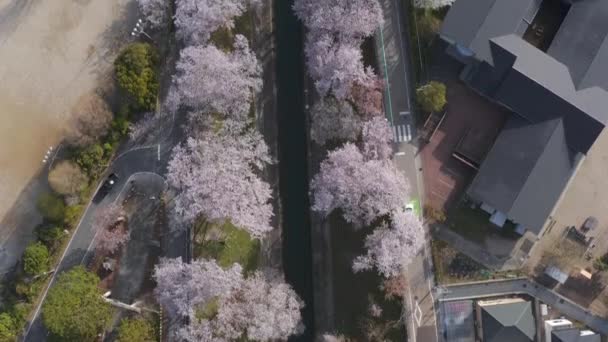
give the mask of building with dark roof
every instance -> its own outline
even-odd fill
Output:
[[[483,161],[467,192],[471,199],[483,205],[484,210],[514,222],[520,230],[540,233],[576,171],[608,121],[608,4],[607,0],[457,0],[447,14],[440,33],[441,37],[450,44],[446,52],[464,64],[461,79],[479,93],[508,109],[513,113]]]
[[[535,340],[536,332],[535,319],[532,313],[532,307],[531,302],[518,298],[487,301],[477,301],[477,310],[478,324],[480,331],[477,335],[485,342],[530,342]]]
[[[581,330],[574,328],[570,328],[553,331],[551,333],[551,342],[601,342],[601,337],[600,335],[588,330],[581,331]]]
[[[572,322],[563,318],[547,320],[544,323],[544,333],[545,337],[542,341],[547,342],[600,342],[602,337],[598,334],[590,330],[580,330],[574,327]]]

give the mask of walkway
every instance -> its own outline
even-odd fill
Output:
[[[518,278],[516,279],[449,285],[442,288],[438,296],[440,301],[447,301],[499,296],[514,294],[526,294],[536,298],[556,309],[566,316],[581,322],[593,330],[602,334],[608,335],[608,320],[594,315],[589,311],[566,298],[526,278]]]
[[[411,199],[422,202],[422,177],[419,158],[417,156],[418,147],[415,143],[417,134],[414,111],[413,84],[409,55],[409,43],[407,9],[403,5],[403,1],[393,0],[380,0],[384,15],[384,24],[376,35],[376,51],[380,69],[378,73],[384,79],[385,85],[384,103],[385,115],[396,132],[396,144],[394,161],[398,169],[405,175],[409,182]],[[433,294],[432,290],[434,282],[430,249],[427,243],[413,261],[408,265],[406,274],[408,285],[406,297],[406,307],[408,315],[407,329],[409,341],[416,341],[419,333],[425,332],[425,342],[431,342],[428,336],[437,337]]]

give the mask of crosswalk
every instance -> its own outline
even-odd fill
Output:
[[[412,140],[412,135],[411,126],[408,124],[402,124],[404,125],[399,125],[393,126],[394,141],[398,142],[408,142]]]

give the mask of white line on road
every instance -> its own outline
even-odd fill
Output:
[[[158,144],[157,147],[157,160],[160,161],[160,144]]]
[[[59,272],[59,268],[65,257],[75,237],[81,226],[83,220],[85,216],[84,214],[88,211],[90,207],[93,202],[92,197],[79,221],[79,222],[70,239],[57,264],[56,270],[53,274],[45,289],[40,301],[34,313],[32,320],[28,325],[26,330],[24,334],[24,339],[25,341],[30,331],[33,324],[38,316],[39,312],[51,286],[54,282],[55,278]],[[95,195],[98,192],[103,183],[104,182],[100,182],[97,188],[94,193]]]
[[[413,305],[411,291],[409,285],[408,288],[408,295],[409,307],[412,313],[411,314],[413,317]],[[413,341],[416,341],[416,328],[414,324],[414,319],[411,319],[412,323],[412,329]]]

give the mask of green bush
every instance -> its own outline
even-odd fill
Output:
[[[153,46],[145,43],[135,43],[128,46],[118,57],[114,62],[116,78],[119,85],[137,104],[142,110],[151,110],[155,108],[157,95],[159,88],[157,73],[158,56]]]
[[[15,291],[18,296],[25,299],[30,303],[34,302],[39,294],[47,278],[46,276],[44,277],[40,277],[30,282],[26,282],[26,280],[22,279],[18,280],[15,286]]]
[[[446,97],[446,87],[443,83],[432,81],[420,87],[416,91],[416,99],[419,104],[424,111],[428,113],[431,112],[438,112],[442,110],[445,106],[447,102]]]
[[[103,301],[98,287],[99,279],[95,274],[86,271],[84,267],[78,266],[67,272],[60,275],[56,283],[50,290],[42,308],[42,316],[44,324],[53,335],[63,340],[70,341],[94,341],[98,333],[106,327],[111,317],[111,309],[107,303]]]
[[[156,337],[152,326],[149,322],[142,319],[122,319],[118,332],[117,342],[151,342],[156,341]]]
[[[40,242],[36,242],[29,245],[25,250],[23,258],[24,270],[28,275],[37,275],[43,273],[47,271],[49,266],[49,255],[48,250],[46,246]]]
[[[58,226],[52,226],[41,224],[36,227],[36,233],[38,240],[45,244],[49,249],[52,249],[57,241],[63,236],[63,229]],[[67,209],[66,211],[66,217],[67,215]]]
[[[54,194],[50,193],[46,193],[41,195],[38,199],[37,203],[37,207],[43,217],[53,222],[62,222],[64,218],[65,212],[65,204],[62,198]]]
[[[77,225],[82,213],[83,209],[83,205],[71,205],[66,207],[64,219],[64,223],[68,226],[73,228]]]
[[[6,313],[0,313],[0,342],[16,341],[16,323],[14,318],[10,314]]]
[[[91,176],[96,176],[97,173],[105,163],[104,156],[104,151],[103,147],[99,144],[93,144],[84,149],[78,151],[76,155],[76,163],[80,166]]]

